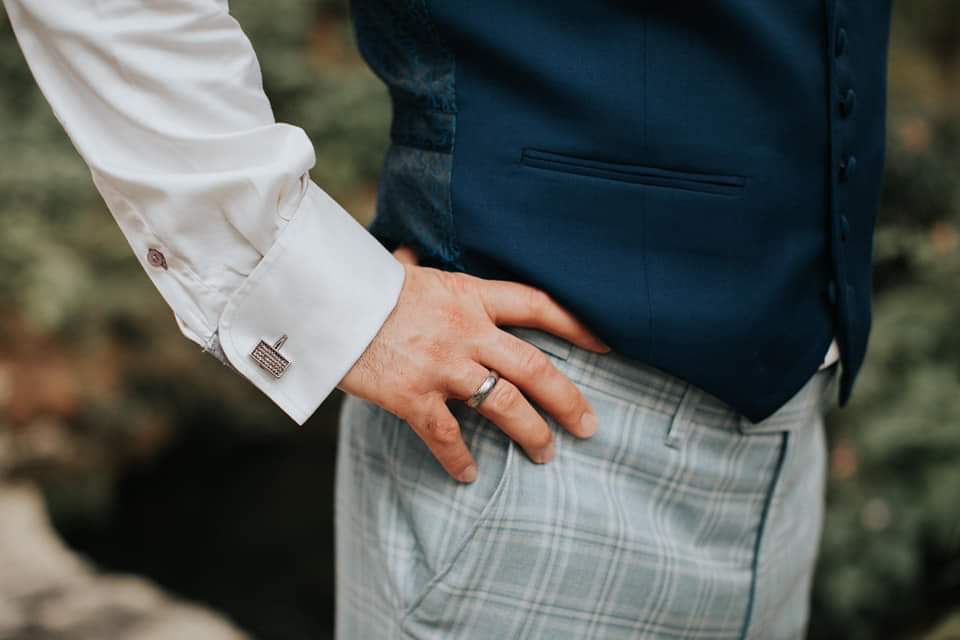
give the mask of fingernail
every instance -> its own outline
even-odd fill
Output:
[[[612,350],[612,347],[611,347],[603,341],[597,340],[597,342],[600,347],[602,352],[608,352]]]
[[[475,481],[477,477],[477,466],[474,464],[472,464],[462,471],[458,477],[458,480],[464,483],[471,483]]]
[[[543,465],[553,459],[555,452],[555,441],[551,440],[550,444],[538,453],[535,457],[535,461]]]
[[[598,420],[595,414],[587,410],[581,417],[580,423],[583,433],[583,437],[587,437],[591,436],[596,432],[598,425]]]

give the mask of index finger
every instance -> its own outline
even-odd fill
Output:
[[[610,351],[610,347],[602,341],[576,317],[554,299],[552,295],[534,286],[503,280],[483,280],[479,289],[485,309],[493,322],[498,325],[502,324],[527,327],[539,328],[564,338],[583,348],[601,353]]]

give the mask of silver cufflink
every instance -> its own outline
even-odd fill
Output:
[[[280,353],[280,349],[287,340],[287,335],[283,334],[272,346],[262,339],[258,343],[250,354],[253,359],[262,368],[271,374],[276,378],[280,378],[285,372],[290,365],[291,361]]]

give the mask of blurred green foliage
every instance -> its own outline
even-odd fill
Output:
[[[923,0],[898,3],[891,55],[887,169],[879,225],[875,239],[875,289],[874,322],[868,356],[850,407],[831,413],[832,466],[828,517],[816,583],[812,636],[827,638],[919,637],[954,612],[929,638],[960,637],[960,428],[960,198],[960,2]]]
[[[831,468],[829,511],[815,591],[811,638],[960,638],[960,282],[960,1],[915,0],[897,3],[891,59],[887,173],[876,241],[874,322],[869,353],[850,406],[830,414]],[[117,474],[129,464],[153,457],[187,431],[207,430],[224,439],[254,432],[276,438],[294,437],[293,425],[265,398],[182,338],[166,305],[144,275],[94,189],[88,174],[35,85],[0,11],[0,214],[4,229],[0,237],[0,417],[1,473],[27,475],[44,483],[55,515],[62,519],[106,519]],[[345,2],[329,0],[234,0],[231,8],[258,50],[267,90],[278,118],[305,128],[317,147],[314,179],[365,223],[369,220],[389,124],[387,92],[357,56]]]

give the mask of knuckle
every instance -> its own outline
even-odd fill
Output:
[[[543,376],[551,373],[552,364],[544,353],[535,347],[529,346],[523,346],[520,357],[521,359],[520,365],[521,369],[526,375],[532,378]]]
[[[494,340],[487,338],[485,333],[483,334],[478,333],[477,335],[463,341],[462,346],[464,350],[464,355],[472,362],[479,362],[483,360],[483,354],[485,349],[491,344],[496,344]]]
[[[444,271],[442,276],[449,291],[457,296],[468,296],[474,294],[475,281],[475,277],[465,273]]]
[[[500,413],[510,413],[520,408],[521,404],[524,400],[517,387],[512,384],[501,379],[499,383],[495,385],[487,400],[491,402]]]
[[[450,365],[448,372],[445,374],[447,387],[453,390],[461,390],[465,393],[469,390],[475,389],[481,383],[476,380],[476,370],[472,363],[467,361],[461,361]]]
[[[542,312],[548,305],[550,300],[548,294],[542,290],[535,287],[527,287],[527,304],[530,310],[534,312]]]
[[[434,415],[429,415],[425,420],[425,431],[428,437],[435,443],[439,445],[446,446],[452,445],[457,443],[460,437],[460,430],[456,420],[450,417]]]

